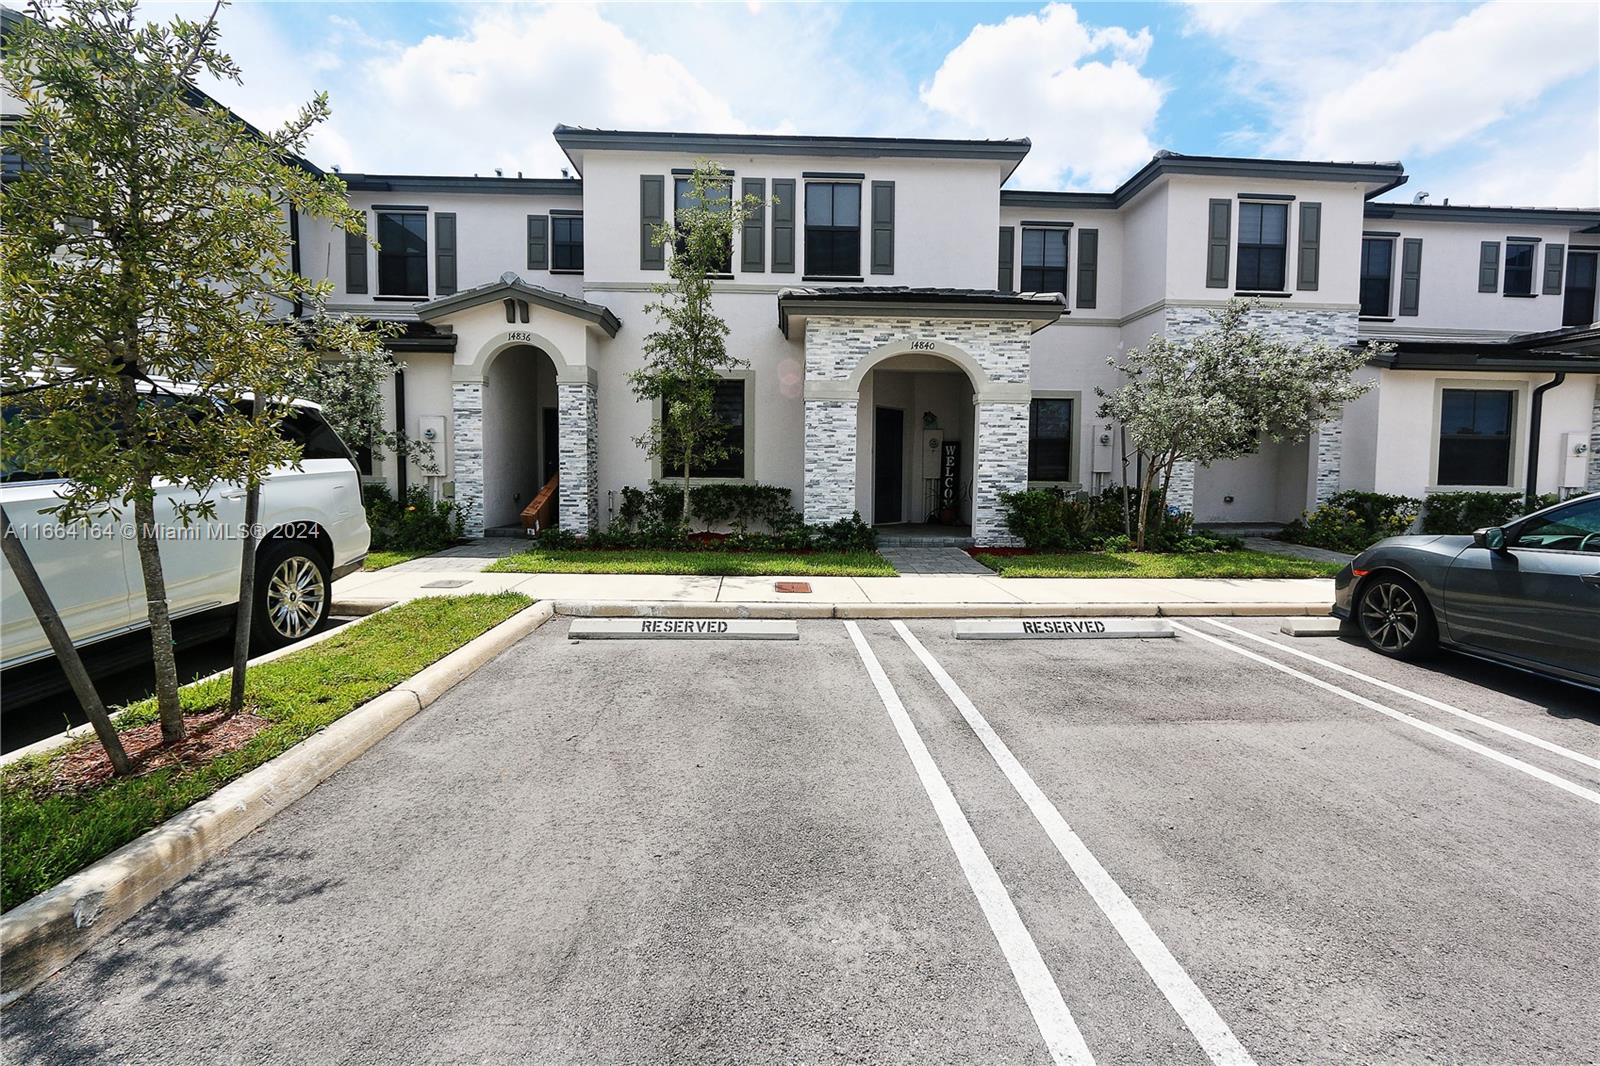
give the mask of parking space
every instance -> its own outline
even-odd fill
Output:
[[[1600,1056],[1600,933],[1592,915],[1600,840],[1600,727],[1587,694],[1462,661],[1397,665],[1339,640],[1288,638],[1271,619],[1189,620],[1164,640],[956,640],[950,621],[801,621],[799,641],[569,641],[558,619],[484,669],[4,1015],[7,1059],[42,1061],[762,1061],[1133,1062],[1418,1061],[1570,1063]]]

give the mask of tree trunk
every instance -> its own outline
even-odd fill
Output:
[[[690,517],[691,507],[690,502],[691,488],[690,465],[692,457],[692,449],[686,448],[683,455],[682,521],[686,533],[690,528]]]
[[[164,743],[173,743],[185,737],[185,727],[179,701],[177,672],[170,614],[161,561],[153,500],[140,497],[134,504],[137,544],[146,598],[158,705]]]
[[[126,775],[131,767],[114,726],[54,605],[20,539],[13,534],[8,514],[0,505],[0,548],[30,606],[34,612],[81,707],[106,751],[115,774]]]
[[[249,654],[255,586],[256,527],[259,515],[260,482],[252,482],[247,490],[244,519],[242,556],[240,570],[239,597],[236,614],[230,696],[226,717],[231,717],[243,709],[247,664]]]
[[[1135,549],[1141,552],[1146,551],[1146,541],[1151,492],[1157,468],[1153,458],[1147,463],[1140,479],[1139,508]]]

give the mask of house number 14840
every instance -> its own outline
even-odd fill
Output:
[[[931,340],[913,340],[910,345],[910,350],[915,351],[934,351],[936,347],[936,343]]]

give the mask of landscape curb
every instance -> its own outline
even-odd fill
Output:
[[[761,602],[599,601],[555,600],[554,613],[568,617],[658,617],[760,619],[828,619],[1083,617],[1226,617],[1271,616],[1322,617],[1331,613],[1330,605],[1295,603],[1207,603],[1203,602],[1139,603],[877,603],[863,602],[845,603],[807,602],[788,604]]]
[[[119,926],[142,907],[304,795],[442,695],[448,689],[548,621],[554,613],[552,603],[543,600],[527,608],[278,756],[46,891],[0,916],[0,952],[6,964],[0,978],[0,1007],[9,1006]]]

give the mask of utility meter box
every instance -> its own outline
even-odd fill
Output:
[[[1561,435],[1560,487],[1564,489],[1581,489],[1585,486],[1587,468],[1590,458],[1590,442],[1586,434],[1575,432],[1568,432]]]
[[[1092,424],[1092,473],[1103,473],[1108,474],[1113,471],[1114,435],[1115,431],[1112,423]]]

